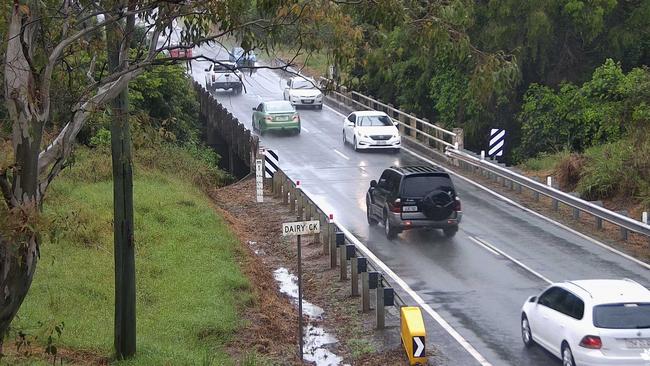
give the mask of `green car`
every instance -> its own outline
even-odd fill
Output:
[[[279,131],[288,130],[294,132],[295,134],[299,134],[301,128],[299,115],[289,101],[271,101],[260,103],[257,108],[253,108],[252,123],[253,129],[259,131],[262,136],[267,131],[271,131],[275,130]]]

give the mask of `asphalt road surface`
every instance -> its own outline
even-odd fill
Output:
[[[493,365],[561,365],[560,361],[538,347],[525,350],[520,337],[520,308],[528,296],[535,295],[552,281],[598,278],[630,278],[646,286],[650,283],[650,274],[647,268],[603,248],[588,240],[500,199],[483,189],[456,177],[452,177],[462,201],[464,215],[458,234],[449,240],[436,230],[403,232],[394,240],[386,239],[382,226],[368,227],[365,215],[365,194],[371,179],[378,179],[383,169],[392,165],[429,164],[406,151],[395,154],[388,152],[356,152],[342,141],[343,115],[325,106],[322,111],[301,108],[302,134],[294,136],[268,133],[261,137],[261,145],[278,151],[281,168],[294,180],[300,180],[304,190],[326,211],[333,213],[336,220],[352,232],[413,289]],[[260,69],[253,76],[245,75],[246,93],[234,95],[227,91],[216,91],[215,97],[250,129],[252,111],[261,101],[281,100],[285,81],[275,71]],[[429,341],[437,345],[450,366],[479,364],[425,314]],[[203,83],[206,63],[194,61],[193,77]],[[205,47],[199,51],[211,57],[227,59],[227,53],[216,48]]]

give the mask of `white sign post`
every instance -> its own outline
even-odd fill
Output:
[[[256,159],[255,165],[256,169],[256,200],[258,203],[263,202],[263,175],[264,177],[263,159]]]
[[[297,236],[297,248],[298,270],[298,302],[299,306],[298,317],[298,335],[301,361],[303,361],[303,340],[302,293],[302,278],[301,255],[301,235],[314,234],[320,234],[320,222],[316,219],[311,221],[304,221],[285,223],[282,224],[282,236]]]

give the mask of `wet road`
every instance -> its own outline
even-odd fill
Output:
[[[301,109],[302,133],[296,136],[269,133],[261,138],[262,145],[278,152],[282,169],[294,180],[300,180],[304,190],[326,211],[334,214],[336,220],[352,232],[394,271],[493,365],[560,365],[559,360],[537,347],[525,350],[520,337],[520,308],[527,297],[536,294],[552,281],[592,278],[631,278],[646,286],[650,285],[650,270],[601,247],[586,239],[506,202],[460,178],[453,179],[462,201],[464,216],[458,234],[452,239],[447,239],[439,231],[412,231],[401,234],[394,240],[385,239],[382,226],[368,227],[365,216],[365,194],[371,179],[378,179],[383,169],[391,165],[428,164],[405,150],[398,154],[379,152],[356,152],[342,141],[343,116],[326,106],[322,111]],[[264,100],[281,100],[284,82],[275,72],[261,69],[245,79],[246,93],[237,96],[218,91],[215,97],[251,130],[251,109]],[[477,363],[431,319],[427,319],[428,340],[438,345],[450,364],[472,365]],[[193,73],[196,80],[203,83],[205,63],[194,62]],[[227,60],[226,52],[218,56],[216,49],[203,49],[205,54]]]

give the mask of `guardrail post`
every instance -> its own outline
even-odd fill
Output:
[[[464,130],[461,128],[453,128],[452,130],[456,135],[457,136],[453,136],[452,143],[452,144],[457,145],[459,150],[465,149],[464,148]]]
[[[294,186],[292,184],[289,190],[290,199],[289,200],[290,211],[291,213],[295,213],[296,211],[296,204],[297,198],[296,196],[297,188]]]
[[[559,203],[557,199],[552,198],[552,204],[553,210],[557,211],[559,208]],[[553,177],[551,176],[547,176],[547,184],[549,187],[553,187]]]
[[[358,279],[359,275],[358,260],[359,258],[356,257],[356,252],[354,256],[350,258],[351,266],[351,296],[356,297],[354,296],[359,296]]]
[[[575,220],[579,220],[580,216],[580,211],[579,209],[574,207],[572,211],[573,211],[573,217]],[[570,192],[569,194],[575,197],[580,198],[580,196],[578,192]]]
[[[648,223],[648,212],[645,212],[645,210],[642,214],[642,222],[647,225]]]
[[[407,136],[410,135],[410,129],[405,126],[408,124],[408,120],[406,116],[405,115],[400,113],[398,116],[398,120],[400,121],[399,128],[400,134],[403,135]]]
[[[321,236],[321,242],[323,246],[323,254],[326,255],[329,253],[329,247],[330,243],[329,241],[328,218],[324,212],[320,217],[320,225],[322,229],[320,234]]]
[[[408,120],[409,130],[409,136],[417,140],[417,123],[415,119],[410,116],[409,116]],[[413,117],[415,116],[414,114]]]
[[[288,179],[285,175],[282,180],[282,204],[287,205],[289,200],[289,186]]]
[[[602,224],[602,220],[600,217],[594,216],[595,218],[596,229],[598,230],[602,230],[603,226]],[[602,201],[591,201],[589,202],[593,204],[602,207],[603,205]]]
[[[302,189],[297,187],[296,190],[298,192],[296,198],[297,213],[298,217],[302,220],[304,217],[304,194],[302,191]]]
[[[383,329],[385,326],[385,316],[383,283],[382,282],[382,278],[381,273],[378,279],[376,293],[376,329]]]
[[[368,271],[367,258],[363,257],[357,257],[356,262],[357,260],[357,271],[361,276],[362,287],[361,291],[362,299],[362,312],[367,312],[369,309],[369,299],[368,276]]]
[[[339,254],[340,274],[340,281],[348,280],[347,279],[347,271],[346,250],[346,245],[342,245],[338,247]]]
[[[337,248],[345,244],[345,237],[344,233],[336,231],[336,226],[332,221],[330,224],[330,228],[332,235],[330,238],[330,268],[332,269],[337,266]]]
[[[628,240],[628,230],[625,228],[621,226],[620,229],[620,239],[626,241]],[[624,216],[628,216],[628,211],[626,210],[617,211],[617,213],[618,213]]]

